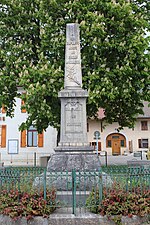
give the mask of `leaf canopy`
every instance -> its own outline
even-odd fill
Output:
[[[119,0],[88,0],[69,0],[2,0],[0,4],[0,43],[1,47],[0,62],[0,105],[4,104],[7,109],[7,116],[13,116],[15,104],[15,97],[22,98],[25,102],[25,106],[28,113],[27,121],[21,125],[21,129],[27,128],[33,123],[40,132],[45,129],[50,125],[59,128],[60,118],[60,102],[58,98],[58,92],[63,88],[64,78],[65,46],[65,31],[67,23],[79,23],[80,27],[83,88],[88,89],[89,93],[89,97],[87,103],[87,108],[88,116],[96,116],[99,107],[104,108],[105,112],[106,121],[110,123],[117,121],[120,127],[132,127],[138,113],[142,113],[143,101],[145,100],[150,102],[150,76],[149,72],[150,66],[149,43],[150,21],[149,0],[133,0],[129,1]],[[17,91],[20,85],[26,93],[26,95],[20,95]]]

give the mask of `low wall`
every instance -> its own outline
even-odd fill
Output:
[[[0,225],[115,225],[115,223],[114,222],[109,220],[105,217],[100,216],[95,214],[94,214],[87,213],[83,214],[76,216],[68,214],[53,214],[48,218],[36,217],[33,219],[28,221],[24,218],[18,219],[20,220],[15,221],[8,217],[9,216],[0,215]],[[149,224],[145,222],[148,221],[148,217],[140,218],[136,216],[131,217],[133,218],[123,217],[122,218],[122,225],[147,225]]]

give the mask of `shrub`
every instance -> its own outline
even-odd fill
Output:
[[[150,189],[149,191],[145,191],[142,193],[131,193],[121,190],[116,189],[118,190],[112,189],[107,195],[106,192],[104,198],[98,208],[98,212],[102,215],[109,215],[107,216],[114,215],[120,215],[132,217],[132,215],[137,215],[142,217],[143,216],[147,214],[150,214]]]
[[[50,191],[47,191],[47,196],[46,200],[42,197],[44,196],[43,192],[37,193],[32,193],[20,192],[16,190],[6,191],[8,190],[3,190],[0,195],[0,203],[1,201],[0,208],[0,213],[6,215],[8,215],[15,220],[22,217],[23,216],[25,216],[27,220],[28,220],[35,216],[41,216],[46,217],[55,210],[56,191],[54,189]]]
[[[140,189],[137,189],[136,192],[127,192],[123,190],[117,186],[115,189],[115,187],[108,191],[109,190],[104,189],[103,192],[103,197],[102,202],[98,204],[97,201],[98,201],[99,197],[99,193],[97,190],[96,192],[93,190],[90,194],[87,200],[86,204],[88,208],[92,212],[96,213],[100,213],[103,217],[105,215],[109,218],[113,218],[113,219],[116,223],[117,224],[122,224],[118,222],[121,221],[121,217],[123,216],[127,216],[132,217],[132,215],[136,215],[142,217],[150,214],[150,190],[146,190],[140,193]],[[97,199],[95,202],[95,195]]]
[[[98,213],[99,205],[100,204],[99,197],[99,191],[94,189],[93,189],[90,194],[86,201],[86,206],[90,211],[94,213]]]

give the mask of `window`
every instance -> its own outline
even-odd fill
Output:
[[[141,121],[141,130],[148,130],[148,122],[146,121]]]
[[[96,147],[96,142],[90,142],[90,146],[93,146],[95,151]],[[101,151],[101,142],[98,142],[98,151]]]
[[[27,132],[27,147],[37,147],[37,132],[36,127],[35,129],[32,125]]]
[[[148,148],[148,139],[140,139],[138,140],[139,148]]]
[[[120,143],[121,147],[125,147],[125,143],[124,140],[121,140]]]
[[[113,139],[119,139],[119,136],[112,136]]]
[[[35,127],[31,126],[27,131],[25,130],[24,129],[21,133],[21,147],[38,147],[36,146],[40,147],[43,147],[44,141],[44,133],[38,134],[38,133]]]
[[[25,103],[22,99],[21,102],[21,111],[22,113],[26,113],[25,104]]]
[[[107,147],[111,147],[112,146],[111,141],[112,140],[107,140]]]
[[[22,113],[26,113],[25,102],[22,98],[21,103],[21,111]],[[24,96],[25,96],[25,93],[21,94]]]

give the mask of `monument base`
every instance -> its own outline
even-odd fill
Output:
[[[48,162],[47,169],[48,172],[61,171],[66,171],[70,172],[74,169],[77,171],[97,171],[99,170],[101,166],[99,158],[96,154],[92,153],[83,153],[85,152],[77,153],[69,153],[71,152],[66,153],[62,152],[64,153],[59,152],[52,155]]]
[[[79,152],[77,153],[83,152],[81,153],[85,152],[84,153],[90,152],[93,153],[93,147],[88,145],[86,146],[58,146],[53,150],[56,152],[62,152],[67,153],[71,152],[72,153],[77,152],[75,153]]]

